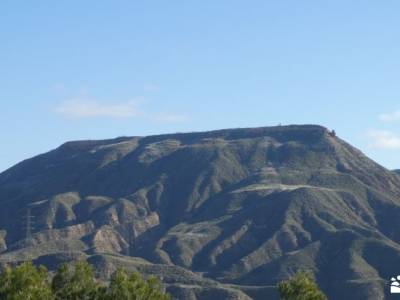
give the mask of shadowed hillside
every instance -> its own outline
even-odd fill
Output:
[[[209,132],[123,138],[111,140],[69,142],[50,152],[22,162],[0,175],[0,262],[5,263],[32,260],[54,268],[58,263],[83,257],[96,265],[99,273],[105,278],[120,265],[158,276],[168,285],[168,290],[179,299],[275,299],[277,295],[274,285],[302,268],[314,272],[319,284],[330,299],[382,299],[387,291],[386,282],[400,271],[400,176],[380,166],[323,127],[311,125],[222,130]]]

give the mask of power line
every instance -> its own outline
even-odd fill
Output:
[[[25,245],[27,245],[27,246],[31,244],[33,239],[32,236],[34,221],[33,222],[34,217],[31,212],[31,208],[27,206],[26,211],[26,212],[23,218],[23,225],[25,233]]]

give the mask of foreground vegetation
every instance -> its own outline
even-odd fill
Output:
[[[101,283],[95,277],[93,268],[86,261],[80,261],[71,265],[65,264],[61,265],[54,276],[51,276],[44,266],[37,267],[30,262],[26,262],[14,268],[6,267],[0,275],[0,300],[170,300],[169,296],[165,291],[161,283],[154,277],[150,277],[146,280],[139,273],[133,273],[129,274],[122,269],[119,269],[112,275],[108,284]],[[300,272],[291,278],[278,284],[278,291],[282,300],[327,300],[326,297],[318,287],[314,279],[310,273]]]
[[[319,288],[316,283],[313,277],[310,273],[304,272],[299,272],[294,276],[290,279],[282,282],[278,284],[278,289],[280,296],[282,300],[327,300],[327,298]]]
[[[41,266],[37,268],[32,263],[28,262],[22,264],[14,268],[6,267],[0,276],[0,300],[117,300],[167,300],[171,298],[165,292],[161,284],[155,277],[151,277],[146,280],[137,273],[128,274],[127,272],[121,269],[117,270],[112,276],[109,284],[103,284],[96,280],[93,269],[88,263],[81,261],[71,265],[64,264],[60,267],[54,277],[51,280],[49,274],[45,267]]]

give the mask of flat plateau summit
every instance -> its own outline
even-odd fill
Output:
[[[314,273],[320,286],[330,299],[382,299],[389,296],[387,284],[392,277],[400,274],[400,176],[382,167],[324,127],[313,125],[285,126],[223,130],[194,133],[181,133],[142,137],[123,137],[109,140],[69,142],[52,151],[24,161],[0,174],[0,264],[11,264],[30,260],[53,269],[61,262],[77,259],[86,259],[95,266],[100,277],[105,278],[119,266],[158,276],[167,286],[168,291],[177,299],[278,299],[275,284],[300,270],[309,270]]]

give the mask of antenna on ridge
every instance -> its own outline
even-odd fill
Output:
[[[27,204],[25,213],[23,213],[22,231],[25,231],[25,239],[22,240],[25,244],[25,246],[29,246],[33,244],[33,236],[34,224],[35,224],[34,220],[35,216],[33,215],[32,214],[32,209],[39,206],[46,201],[38,201],[36,202]]]
[[[26,213],[23,218],[24,220],[23,224],[25,228],[25,239],[24,241],[26,246],[29,246],[32,242],[33,238],[32,237],[33,226],[34,222],[33,221],[34,217],[31,212],[31,208],[29,205],[26,209]]]

